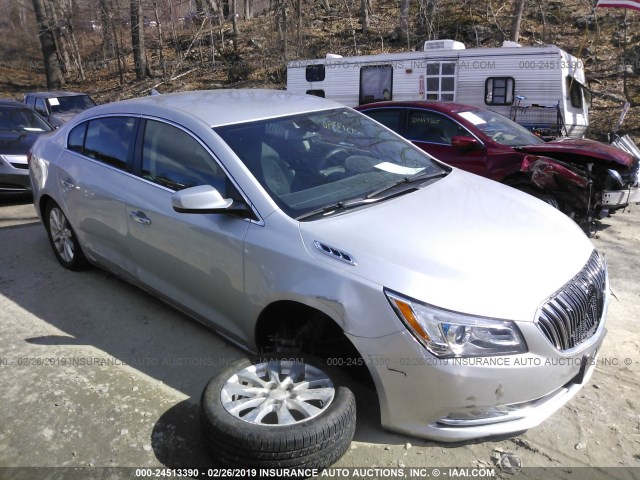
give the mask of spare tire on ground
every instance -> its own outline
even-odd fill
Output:
[[[243,359],[224,369],[211,379],[205,388],[201,400],[200,410],[204,441],[216,465],[243,468],[325,468],[336,462],[347,450],[354,435],[356,419],[356,407],[354,395],[345,385],[340,371],[330,368],[322,360],[306,357],[261,359],[255,362]]]

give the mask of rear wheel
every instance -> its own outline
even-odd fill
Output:
[[[325,468],[336,462],[348,448],[355,431],[356,411],[354,394],[342,384],[341,373],[327,367],[326,363],[313,359],[274,358],[260,360],[254,363],[244,359],[223,370],[207,384],[201,399],[201,419],[205,441],[213,457],[221,466],[261,468]]]
[[[57,259],[62,266],[68,269],[76,271],[85,268],[87,263],[79,244],[77,238],[62,209],[55,202],[50,202],[47,206],[44,217],[44,222],[52,248]]]

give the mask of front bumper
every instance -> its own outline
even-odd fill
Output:
[[[631,203],[635,203],[640,202],[640,190],[637,186],[626,190],[606,190],[603,192],[602,203],[602,207],[615,208],[623,207]]]
[[[26,162],[26,154],[24,157],[24,164],[22,161],[14,163],[12,163],[0,158],[0,194],[26,194],[31,193],[32,189],[29,173],[28,166]]]
[[[525,354],[499,357],[440,359],[432,356],[406,331],[375,339],[355,337],[350,338],[367,363],[377,388],[380,404],[382,426],[390,430],[443,442],[454,442],[523,431],[538,425],[567,403],[588,381],[593,372],[598,351],[606,332],[602,321],[594,336],[572,351],[562,353],[555,349],[534,323],[519,326],[528,343],[529,352]]]

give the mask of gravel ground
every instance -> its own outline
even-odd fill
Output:
[[[50,250],[45,232],[29,202],[0,200],[0,404],[0,478],[29,478],[29,471],[1,467],[206,467],[210,459],[199,442],[198,399],[207,380],[227,363],[242,356],[241,352],[204,327],[152,297],[96,268],[78,274],[61,269]],[[640,205],[605,220],[593,243],[606,254],[614,297],[609,307],[608,334],[601,350],[599,363],[589,385],[563,409],[539,427],[514,437],[453,445],[438,444],[381,430],[374,390],[357,384],[358,420],[356,436],[348,452],[335,466],[339,467],[495,467],[498,477],[505,474],[498,464],[509,454],[516,456],[525,467],[564,467],[558,470],[569,475],[574,467],[591,467],[601,479],[612,473],[604,467],[637,467],[619,472],[619,478],[640,478],[640,386],[640,274]],[[530,254],[541,254],[553,245],[529,245]],[[48,478],[69,478],[54,470]]]

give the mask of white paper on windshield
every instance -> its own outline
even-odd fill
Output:
[[[375,168],[391,173],[402,175],[413,175],[418,173],[424,170],[424,167],[416,168],[407,167],[395,164],[388,162],[383,162],[376,165],[375,164]]]
[[[59,106],[60,104],[58,99],[54,97],[53,98],[49,98],[48,101],[51,106]]]
[[[30,127],[26,127],[22,128],[26,131],[33,132],[40,132],[44,131],[44,130],[40,128]]]
[[[472,112],[466,111],[468,112],[459,112],[458,114],[475,125],[479,125],[487,123],[483,119],[479,117]]]

